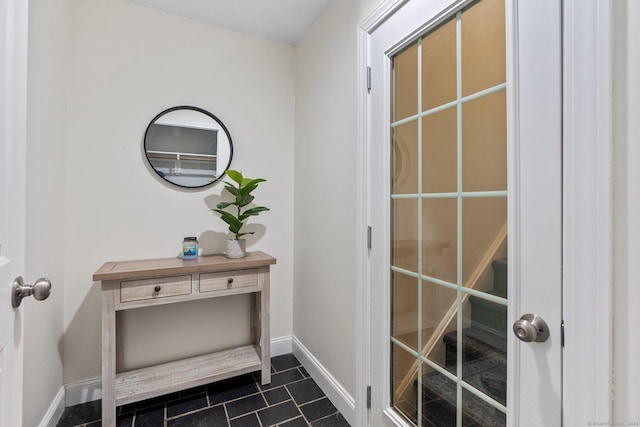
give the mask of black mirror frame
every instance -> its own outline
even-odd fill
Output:
[[[208,111],[198,107],[190,106],[177,106],[166,109],[155,116],[148,125],[145,131],[143,142],[143,150],[148,163],[151,168],[163,181],[175,186],[188,189],[201,189],[212,185],[219,181],[225,176],[225,172],[230,168],[234,153],[233,143],[229,131],[222,121],[216,116]],[[214,120],[224,130],[229,142],[229,160],[223,172],[220,176],[209,183],[199,186],[188,186],[177,184],[169,180],[158,172],[152,164],[147,152],[147,136],[152,125],[162,116],[176,110],[193,110],[205,114]]]

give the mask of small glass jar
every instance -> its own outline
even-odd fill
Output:
[[[182,244],[182,248],[183,259],[187,260],[192,259],[196,259],[198,256],[198,242],[196,237],[185,237]]]

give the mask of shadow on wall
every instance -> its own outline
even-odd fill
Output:
[[[69,323],[65,331],[65,337],[74,337],[74,339],[64,339],[64,371],[69,372],[68,366],[74,366],[75,378],[64,378],[65,383],[92,378],[100,375],[101,347],[101,295],[100,282],[80,281],[81,287],[90,287],[88,291],[84,289],[79,289],[75,292],[87,292],[84,298],[78,305],[75,314]]]

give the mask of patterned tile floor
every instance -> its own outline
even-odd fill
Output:
[[[292,354],[288,354],[272,358],[272,383],[265,386],[260,385],[259,372],[208,385],[124,406],[118,408],[117,427],[256,427],[280,426],[285,427],[311,426],[316,427],[349,427],[348,423],[329,400]],[[66,408],[56,427],[92,427],[101,426],[101,400]]]

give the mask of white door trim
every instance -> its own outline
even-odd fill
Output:
[[[563,359],[563,423],[568,426],[609,420],[611,415],[612,307],[612,226],[611,151],[612,147],[611,112],[611,3],[594,0],[563,0],[564,20],[563,159],[563,314],[566,338]],[[371,33],[403,4],[404,0],[386,0],[358,26],[357,100],[358,104],[357,223],[362,225],[357,231],[357,319],[356,426],[368,425],[366,386],[370,381],[369,367],[370,361],[370,297],[369,252],[366,242],[366,226],[370,224],[369,209],[370,191],[369,187],[368,152],[369,136],[367,132],[369,117],[366,70],[369,63],[369,41]]]
[[[368,426],[367,384],[369,384],[370,348],[370,292],[368,234],[367,228],[370,223],[368,204],[369,199],[368,142],[368,127],[369,103],[367,85],[367,66],[369,62],[369,33],[358,27],[357,38],[358,45],[357,70],[357,122],[356,183],[356,240],[356,367],[355,416],[357,426]]]
[[[564,425],[569,426],[611,421],[612,355],[612,205],[612,113],[611,3],[597,0],[564,0],[563,47],[564,54],[563,151],[564,162],[563,193],[563,255],[564,259],[563,282],[563,306],[566,338],[563,359],[563,399]]]
[[[356,201],[356,223],[360,225],[356,231],[356,293],[357,297],[356,316],[356,375],[355,414],[357,426],[369,426],[369,407],[370,397],[367,392],[370,381],[370,356],[371,352],[370,333],[370,267],[369,248],[368,227],[371,223],[369,204],[370,199],[369,144],[369,136],[368,132],[370,111],[367,85],[369,80],[367,69],[370,63],[370,36],[373,31],[408,0],[383,0],[378,7],[359,24],[357,31],[357,121],[356,186],[357,190]]]

